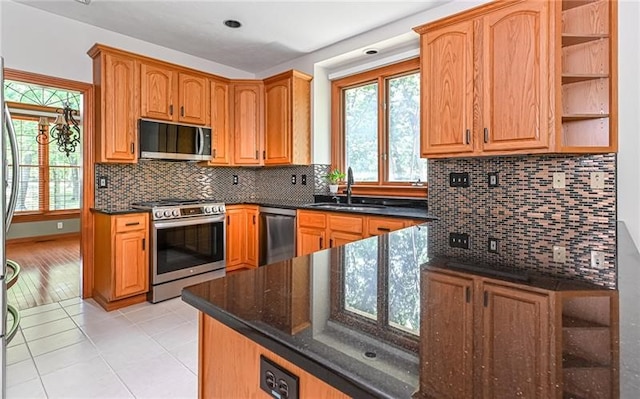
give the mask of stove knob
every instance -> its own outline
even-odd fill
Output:
[[[172,211],[172,215],[175,217],[179,217],[180,215],[180,211],[176,209]]]
[[[155,216],[158,220],[159,219],[163,217],[163,212],[161,211],[157,211],[155,212]]]
[[[204,210],[206,214],[210,214],[214,212],[214,207],[208,206],[204,208]]]
[[[169,210],[165,210],[164,212],[164,216],[167,217],[171,217],[171,211]]]
[[[220,205],[218,208],[219,213],[224,213],[225,211],[225,207],[224,205]]]

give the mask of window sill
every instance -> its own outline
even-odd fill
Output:
[[[15,213],[11,223],[23,223],[28,222],[47,221],[65,219],[80,218],[80,210],[74,210],[72,211],[56,211],[43,213],[39,212],[35,212]]]
[[[426,185],[422,186],[390,186],[355,184],[351,187],[353,195],[373,196],[390,197],[401,197],[422,198],[426,199],[428,194],[428,189]],[[346,190],[346,185],[339,185],[339,193],[344,194]]]

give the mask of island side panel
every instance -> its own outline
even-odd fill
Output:
[[[350,397],[345,394],[263,347],[200,311],[199,316],[199,371],[198,375],[199,387],[199,398],[203,399],[222,398],[271,398],[268,394],[260,389],[259,379],[260,355],[264,356],[299,377],[299,398],[306,398],[319,397],[329,399],[345,399]]]

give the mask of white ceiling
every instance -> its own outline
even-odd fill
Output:
[[[434,0],[412,1],[241,1],[227,2],[206,0],[196,1],[91,0],[90,5],[84,5],[72,0],[15,0],[22,3],[56,14],[216,62],[254,73],[262,71],[314,51],[430,8],[442,2]],[[224,27],[223,20],[234,19],[241,21],[243,26],[237,30]]]

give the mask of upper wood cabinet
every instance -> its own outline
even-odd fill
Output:
[[[177,70],[167,65],[152,62],[142,61],[139,66],[140,72],[141,116],[147,118],[194,124],[203,125],[208,124],[209,107],[210,101],[208,97],[209,89],[209,82],[205,76]]]
[[[210,80],[211,106],[212,147],[212,157],[208,165],[230,165],[232,158],[232,145],[230,124],[231,120],[230,107],[230,89],[228,83],[216,80]]]
[[[136,125],[138,112],[137,103],[138,94],[134,60],[126,54],[95,46],[88,53],[93,59],[95,98],[95,155],[97,163],[137,163],[137,132]]]
[[[609,152],[617,150],[616,121],[616,59],[614,35],[617,6],[615,1],[599,0],[582,2],[566,0],[555,2],[523,0],[514,2],[498,1],[416,28],[421,35],[422,113],[421,153],[423,157],[436,158],[463,156],[516,154],[520,153]]]
[[[265,150],[264,165],[272,165],[309,164],[311,159],[310,148],[310,82],[312,77],[297,71],[290,71],[264,80],[265,96]]]
[[[233,120],[234,142],[234,165],[252,165],[257,166],[263,164],[263,86],[261,82],[255,81],[250,82],[234,83],[233,88],[234,116]]]

